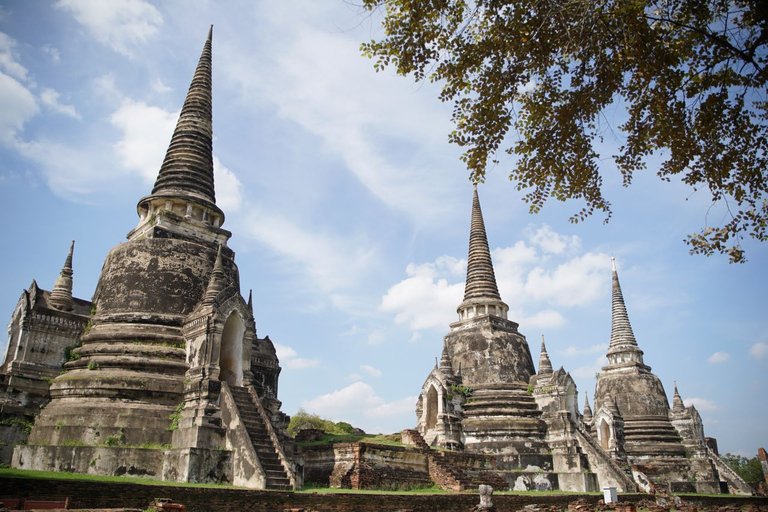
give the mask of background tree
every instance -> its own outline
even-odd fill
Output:
[[[748,483],[759,483],[764,481],[764,477],[761,464],[757,456],[750,459],[746,457],[728,453],[720,457],[728,464],[728,466],[732,469]]]
[[[294,436],[302,430],[309,429],[314,429],[321,430],[329,434],[350,434],[355,432],[355,428],[351,424],[342,421],[334,423],[333,421],[322,418],[315,414],[308,413],[301,407],[298,412],[291,417],[287,431],[289,435]]]
[[[360,45],[364,55],[374,59],[377,71],[392,64],[400,74],[442,82],[441,100],[454,102],[453,118],[456,128],[448,138],[466,150],[462,157],[473,180],[483,181],[488,165],[497,164],[500,150],[519,157],[509,176],[523,192],[532,213],[538,212],[548,198],[583,200],[584,206],[569,219],[575,223],[598,211],[610,219],[611,205],[602,193],[601,156],[595,148],[612,129],[605,110],[618,105],[627,108],[617,135],[623,142],[612,160],[628,187],[635,172],[645,169],[649,155],[662,159],[657,174],[665,182],[677,177],[695,190],[707,190],[714,203],[723,203],[728,213],[720,225],[709,225],[686,238],[691,253],[726,253],[732,262],[745,261],[740,241],[745,234],[763,242],[768,239],[767,158],[768,112],[766,103],[768,24],[768,1],[744,0],[362,0],[365,10],[383,10],[384,39]]]

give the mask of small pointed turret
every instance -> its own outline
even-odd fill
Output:
[[[474,184],[469,245],[467,265],[467,274],[464,299],[457,309],[460,320],[479,315],[491,314],[507,319],[508,306],[501,299],[496,281],[483,218],[477,190],[477,183]]]
[[[542,333],[541,346],[541,351],[539,363],[539,370],[538,375],[548,375],[553,373],[553,369],[545,346],[544,336]]]
[[[612,258],[612,315],[611,336],[607,356],[611,365],[627,363],[640,365],[650,370],[650,368],[645,366],[643,360],[643,351],[639,349],[628,316],[616,268],[615,258]]]
[[[63,267],[59,275],[56,280],[50,296],[51,304],[57,309],[65,311],[70,311],[75,308],[72,293],[73,282],[72,278],[73,274],[72,264],[74,245],[74,239],[71,243],[68,254]]]
[[[203,304],[213,304],[219,294],[226,286],[226,275],[224,271],[222,257],[222,246],[219,245],[216,259],[203,300]]]
[[[451,360],[448,353],[447,349],[444,345],[441,357],[439,368],[442,373],[450,376],[454,376]]]
[[[677,384],[675,381],[674,388],[673,406],[672,410],[677,411],[684,411],[685,407],[684,403],[678,391]]]
[[[252,318],[253,316],[253,304],[252,293],[252,289],[249,290],[249,295],[247,303],[247,308]]]
[[[589,423],[592,421],[593,417],[593,413],[590,406],[588,399],[588,396],[585,392],[585,402],[583,412],[583,420],[585,423]]]
[[[215,204],[214,175],[212,142],[213,138],[212,121],[212,26],[211,26],[169,146],[156,180],[151,195],[141,199],[138,204],[139,215],[143,218],[158,209],[168,208],[169,202],[173,208],[179,208],[190,217],[201,217],[203,221],[210,222],[217,227],[224,223],[224,214]],[[203,209],[201,213],[194,215],[192,211],[195,207]]]

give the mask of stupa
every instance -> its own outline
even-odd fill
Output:
[[[215,201],[212,143],[212,26],[151,194],[138,200],[138,225],[107,256],[93,298],[93,307],[78,346],[50,386],[50,401],[40,413],[25,445],[17,447],[12,460],[15,467],[107,474],[125,474],[179,481],[226,482],[258,488],[294,488],[301,483],[292,461],[292,441],[285,432],[289,418],[281,412],[277,392],[280,366],[271,340],[257,338],[251,298],[246,302],[241,293],[234,251],[226,245],[232,234],[223,228],[225,216]],[[83,309],[55,287],[49,300]]]

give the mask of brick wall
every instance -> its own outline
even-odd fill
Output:
[[[147,485],[127,483],[105,483],[34,479],[0,478],[0,496],[25,498],[32,497],[44,499],[70,497],[71,508],[112,508],[125,507],[145,509],[158,497],[169,498],[185,505],[188,512],[282,512],[288,509],[305,509],[321,512],[379,512],[406,511],[431,512],[467,512],[479,503],[479,496],[475,494],[445,495],[381,495],[359,494],[311,494],[240,489],[199,488]],[[578,499],[584,499],[587,503],[596,504],[601,495],[549,495],[545,496],[507,495],[497,495],[492,498],[498,512],[514,512],[529,504],[538,504],[544,506],[556,506],[565,510],[568,504]],[[702,498],[700,505],[721,506],[733,503],[768,506],[768,499],[724,496],[720,498]],[[622,501],[635,502],[647,496],[639,494],[619,496]]]

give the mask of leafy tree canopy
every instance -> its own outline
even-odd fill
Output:
[[[724,461],[732,469],[748,483],[758,483],[764,481],[764,477],[761,464],[757,456],[750,459],[746,457],[728,453],[721,456]]]
[[[392,65],[399,73],[442,83],[441,101],[452,101],[455,127],[448,140],[461,146],[471,180],[483,181],[488,165],[496,165],[500,151],[519,156],[510,176],[535,214],[549,198],[583,200],[583,207],[569,219],[576,223],[599,211],[609,219],[612,207],[602,192],[601,157],[595,148],[611,130],[606,109],[620,105],[628,112],[617,133],[623,143],[612,158],[627,187],[652,155],[662,160],[657,175],[667,182],[677,177],[695,190],[707,190],[714,203],[723,203],[729,213],[720,225],[708,225],[685,239],[693,254],[725,253],[733,263],[745,261],[740,241],[746,235],[765,242],[768,238],[767,156],[768,2],[756,0],[363,0],[364,9],[383,11],[384,38],[360,45],[364,55],[375,59],[376,70]]]
[[[320,418],[319,415],[307,413],[304,409],[300,409],[297,413],[292,416],[287,430],[289,435],[294,436],[301,430],[310,429],[322,430],[329,434],[349,434],[354,432],[355,428],[350,424],[342,421],[335,423],[332,421]]]

